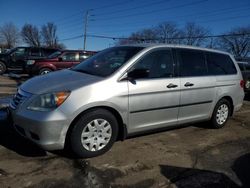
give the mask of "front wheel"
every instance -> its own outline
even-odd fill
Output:
[[[220,128],[224,127],[229,118],[232,108],[231,110],[231,105],[229,101],[225,99],[221,99],[216,105],[212,116],[211,121],[213,128]]]
[[[114,115],[110,112],[104,109],[95,109],[85,114],[77,121],[72,130],[70,136],[70,140],[71,148],[75,154],[81,157],[94,157],[103,154],[111,148],[117,137],[118,129],[118,123]]]

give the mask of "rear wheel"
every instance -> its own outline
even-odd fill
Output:
[[[221,99],[216,105],[212,116],[211,121],[213,128],[220,128],[224,127],[229,118],[229,117],[231,113],[231,109],[232,111],[231,105],[229,101],[225,99]]]
[[[72,130],[70,136],[70,140],[71,148],[75,154],[81,157],[94,157],[103,154],[111,148],[117,137],[118,129],[118,123],[114,115],[110,112],[104,109],[96,109],[85,114],[77,121]]]
[[[2,62],[0,60],[0,75],[5,73],[6,71],[6,65]]]
[[[48,68],[44,68],[39,71],[39,75],[42,75],[47,74],[51,72],[52,72],[52,70]]]

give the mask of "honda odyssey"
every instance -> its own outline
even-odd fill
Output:
[[[178,127],[183,124],[210,120],[211,124],[214,128],[222,128],[226,123],[229,117],[242,106],[244,94],[244,82],[239,68],[233,57],[225,52],[197,47],[170,45],[136,45],[112,47],[102,51],[71,69],[63,70],[30,79],[20,86],[10,105],[10,111],[16,131],[46,150],[57,150],[69,145],[76,154],[82,157],[92,157],[102,154],[111,148],[114,142],[119,139],[123,139],[129,136],[145,132],[168,127]]]

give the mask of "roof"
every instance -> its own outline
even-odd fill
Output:
[[[63,50],[59,50],[57,51],[66,52],[76,52],[89,53],[98,53],[95,51],[88,51],[84,50],[86,51],[82,50],[69,50],[65,49]]]
[[[156,43],[158,44],[154,43],[146,43],[144,44],[137,44],[121,45],[122,46],[130,46],[137,47],[152,48],[152,49],[155,48],[163,47],[176,48],[183,48],[190,49],[201,50],[213,52],[226,54],[231,55],[230,53],[224,51],[212,49],[211,48],[199,47],[189,45],[185,45],[171,44],[164,44]]]

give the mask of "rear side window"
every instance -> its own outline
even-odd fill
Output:
[[[83,61],[90,57],[90,55],[86,53],[80,53],[79,56],[80,61]]]
[[[77,53],[73,52],[67,52],[69,53],[64,53],[62,56],[62,60],[65,61],[77,61],[78,60],[77,57]]]
[[[59,50],[53,49],[42,49],[42,55],[46,57]]]
[[[237,72],[237,71],[233,62],[229,56],[224,54],[214,53],[209,52],[208,54],[207,52],[207,59],[209,74],[212,75],[225,75],[236,74]]]
[[[201,51],[197,50],[179,49],[177,51],[179,62],[179,69],[180,75],[181,77],[198,76],[204,76],[208,74],[205,58],[204,53]]]
[[[38,48],[30,48],[30,56],[37,56],[37,57],[41,56],[40,49]]]

